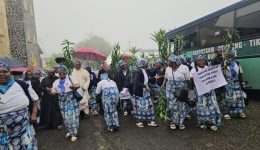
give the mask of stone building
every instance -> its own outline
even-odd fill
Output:
[[[11,56],[10,46],[8,45],[10,45],[9,40],[8,29],[7,22],[6,7],[5,7],[6,5],[5,0],[0,0],[0,55],[1,57],[6,56]]]
[[[34,13],[33,0],[5,0],[6,6],[7,21],[8,27],[9,38],[10,44],[11,56],[18,59],[24,63],[29,66],[41,66],[41,62],[40,55],[42,52],[38,44],[37,39],[36,31],[35,18]]]

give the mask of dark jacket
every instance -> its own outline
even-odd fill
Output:
[[[116,75],[116,76],[115,80],[118,87],[119,91],[122,91],[123,88],[128,88],[131,94],[132,88],[131,83],[131,79],[129,70],[127,70],[126,76],[124,75],[122,70],[120,70]]]
[[[143,88],[147,87],[146,86],[144,83],[144,75],[141,69],[139,69],[135,74],[133,88],[133,94],[136,96],[142,97],[143,95]],[[147,74],[149,77],[148,73]]]
[[[39,98],[43,97],[42,96],[42,93],[40,81],[39,79],[33,77],[31,80],[31,84],[34,91],[35,91]]]

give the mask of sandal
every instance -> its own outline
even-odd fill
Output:
[[[230,120],[231,119],[229,114],[225,114],[224,117],[226,120]]]
[[[240,116],[240,118],[245,118],[247,116],[243,113],[241,113]]]
[[[183,130],[184,128],[185,130],[185,125],[179,125],[179,129]]]
[[[136,122],[136,126],[140,127],[141,128],[145,127],[144,126],[142,122],[138,122],[137,124]]]
[[[207,126],[205,125],[200,125],[200,128],[203,129],[207,129]]]
[[[170,129],[175,130],[176,129],[176,125],[173,123],[171,124],[170,125]]]
[[[213,131],[217,131],[217,126],[211,126],[211,128]]]

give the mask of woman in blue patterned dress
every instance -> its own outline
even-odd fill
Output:
[[[241,89],[241,85],[239,79],[240,68],[239,64],[235,61],[233,52],[232,54],[228,55],[229,60],[227,60],[224,62],[225,66],[224,75],[228,83],[225,87],[225,103],[226,113],[224,116],[225,119],[230,119],[230,115],[233,116],[240,116],[241,118],[245,118],[246,116],[244,112],[245,110],[245,105],[244,100],[243,93]]]
[[[205,94],[201,95],[198,96],[198,98],[196,106],[197,117],[198,125],[201,127],[199,128],[206,129],[207,127],[208,124],[212,130],[215,131],[217,130],[217,125],[218,127],[221,123],[221,116],[222,116],[220,111],[219,108],[216,98],[215,90],[211,90],[211,91]],[[204,56],[201,54],[197,54],[196,59],[196,67],[191,70],[191,74],[190,73],[191,79],[192,82],[193,80],[193,76],[192,74],[196,73],[197,71],[201,71],[204,69],[208,68],[208,66],[206,66],[206,62]]]
[[[151,91],[151,90],[148,85],[148,76],[146,70],[148,66],[148,63],[146,59],[142,59],[138,60],[138,65],[139,69],[136,73],[135,75],[134,82],[133,92],[135,99],[134,107],[135,113],[135,117],[137,120],[137,121],[136,125],[139,127],[144,127],[144,123],[147,122],[148,122],[148,126],[150,126],[154,127],[158,126],[156,122],[155,121],[155,114],[153,105],[151,97],[149,92]]]
[[[66,129],[67,127],[68,132],[65,137],[67,137],[71,136],[71,141],[73,142],[77,140],[77,136],[79,128],[79,123],[80,107],[80,103],[73,96],[73,90],[76,90],[80,88],[78,81],[76,81],[72,78],[68,76],[67,77],[68,69],[66,66],[62,65],[58,68],[59,78],[53,83],[53,87],[52,91],[54,94],[58,92],[60,110]]]
[[[97,94],[101,94],[102,92],[102,101],[104,113],[104,117],[107,127],[108,130],[110,131],[114,131],[114,130],[119,128],[119,122],[118,117],[117,106],[119,98],[119,94],[118,89],[116,83],[112,80],[110,80],[107,73],[105,73],[100,75],[101,79],[101,81],[97,84],[96,93]]]
[[[162,88],[166,83],[166,88],[167,106],[167,110],[169,113],[171,120],[170,128],[174,130],[175,128],[176,130],[176,125],[178,125],[180,129],[185,129],[184,121],[189,111],[189,107],[187,103],[182,101],[176,97],[176,90],[179,89],[187,89],[187,82],[188,84],[190,78],[189,75],[189,71],[187,67],[181,64],[181,60],[179,56],[173,55],[169,57],[169,67],[166,68],[165,77],[165,78]]]

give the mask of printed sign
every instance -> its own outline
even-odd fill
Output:
[[[214,89],[218,88],[227,84],[227,83],[225,79],[221,69],[221,65],[216,65],[194,73],[191,75],[193,75],[193,79],[199,96],[209,92]]]

